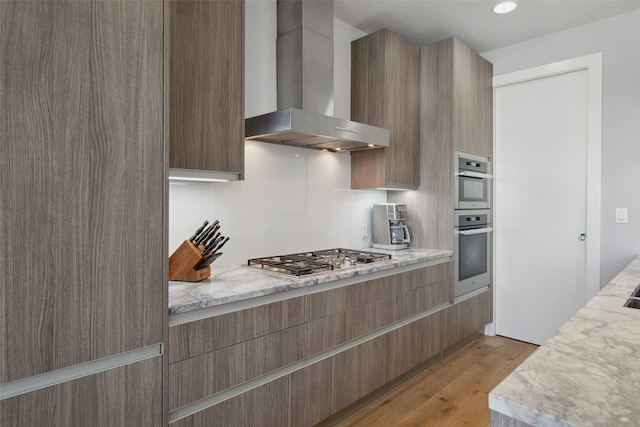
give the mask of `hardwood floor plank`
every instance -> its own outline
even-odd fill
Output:
[[[479,426],[490,425],[490,412],[488,409],[488,395],[485,393],[478,393],[470,399],[457,411],[441,425],[460,426]]]
[[[488,408],[488,393],[531,354],[538,348],[534,345],[502,337],[482,336],[419,374],[376,402],[339,424],[340,427],[370,426],[374,427],[449,426],[490,426],[490,412]]]
[[[503,366],[511,361],[508,356],[497,352],[493,352],[467,369],[459,377],[442,389],[431,399],[411,412],[407,417],[411,420],[428,420],[436,425],[445,425],[457,413],[462,412],[465,407],[479,394],[486,400],[486,393],[482,393],[483,385],[493,378],[501,371]],[[448,406],[445,411],[437,414],[434,413],[435,409],[440,405],[439,401],[446,402]]]

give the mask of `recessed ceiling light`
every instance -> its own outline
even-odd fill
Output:
[[[510,12],[514,10],[517,6],[516,2],[510,1],[506,1],[498,4],[493,8],[493,12],[497,14],[505,14]]]

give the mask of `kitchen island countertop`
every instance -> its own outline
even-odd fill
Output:
[[[489,394],[489,406],[491,410],[527,425],[538,426],[611,426],[638,425],[640,418],[640,310],[622,306],[640,282],[640,255],[622,271],[512,373]]]
[[[415,264],[440,260],[444,261],[451,260],[452,251],[442,250],[409,248],[404,250],[396,251],[389,251],[374,249],[368,249],[373,251],[391,254],[391,260],[378,262],[343,269],[297,277],[252,267],[241,265],[219,268],[211,268],[211,278],[196,283],[169,281],[169,314],[186,313],[192,311],[221,305],[312,286],[338,280],[347,279],[387,270],[391,270]]]

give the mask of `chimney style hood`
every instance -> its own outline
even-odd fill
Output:
[[[389,130],[333,117],[333,0],[277,0],[277,99],[278,111],[245,119],[245,139],[329,151],[349,151],[385,147],[389,147]]]

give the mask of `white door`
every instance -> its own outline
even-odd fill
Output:
[[[550,74],[548,66],[494,79],[495,94],[494,201],[494,253],[495,325],[497,334],[540,345],[548,338],[595,294],[599,286],[599,127],[594,128],[590,122],[594,113],[592,103],[600,100],[590,94],[591,81],[599,74],[588,68],[563,65]],[[597,164],[591,160],[594,155],[598,157]],[[589,177],[597,177],[597,184]]]

